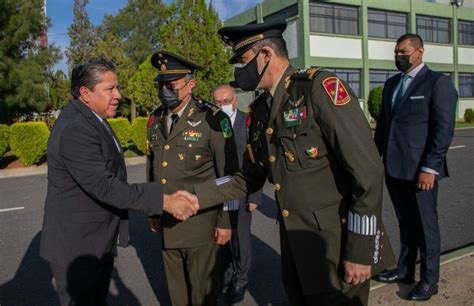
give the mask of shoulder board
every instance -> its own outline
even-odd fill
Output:
[[[199,108],[203,111],[207,111],[211,112],[213,116],[216,116],[221,110],[221,109],[212,103],[207,101],[199,100],[198,99],[196,104],[197,104]]]
[[[322,67],[314,67],[313,65],[313,67],[302,69],[300,69],[294,72],[290,77],[291,80],[311,80],[324,68]]]

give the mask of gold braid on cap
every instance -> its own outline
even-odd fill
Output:
[[[262,34],[257,34],[259,35],[252,36],[240,42],[233,47],[234,52],[235,51],[240,48],[248,44],[253,43],[260,40],[264,39],[264,35]]]
[[[192,71],[190,70],[166,70],[158,72],[161,74],[171,74],[182,73],[189,74],[187,73],[192,73]]]

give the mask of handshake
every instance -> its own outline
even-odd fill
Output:
[[[172,215],[177,219],[183,221],[194,215],[198,212],[199,208],[198,198],[193,194],[186,191],[178,191],[170,195],[164,195],[164,199],[163,210]]]

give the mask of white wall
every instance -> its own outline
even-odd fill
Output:
[[[459,64],[472,65],[474,64],[474,48],[468,48],[458,47],[458,62]]]
[[[460,100],[459,98],[458,109],[458,117],[459,119],[463,119],[464,117],[464,113],[466,109],[470,108],[474,109],[474,98],[470,98],[464,99],[466,98],[461,98]]]
[[[394,60],[394,52],[396,43],[395,39],[393,42],[385,41],[369,40],[368,43],[368,55],[369,59],[380,60]]]
[[[310,55],[314,57],[346,58],[355,59],[362,59],[362,44],[361,39],[348,38],[310,35]]]
[[[453,64],[453,47],[451,46],[444,46],[425,44],[424,46],[424,50],[423,61],[428,62],[434,63]]]

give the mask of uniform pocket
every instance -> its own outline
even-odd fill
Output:
[[[194,171],[200,169],[208,164],[212,164],[213,158],[211,153],[205,143],[201,142],[195,142],[180,140],[177,144],[177,151],[176,162],[177,168],[186,171]]]
[[[341,226],[341,221],[339,213],[339,209],[340,205],[339,202],[336,203],[330,206],[323,208],[317,210],[312,212],[318,224],[319,230],[323,231],[326,230],[339,226]]]

